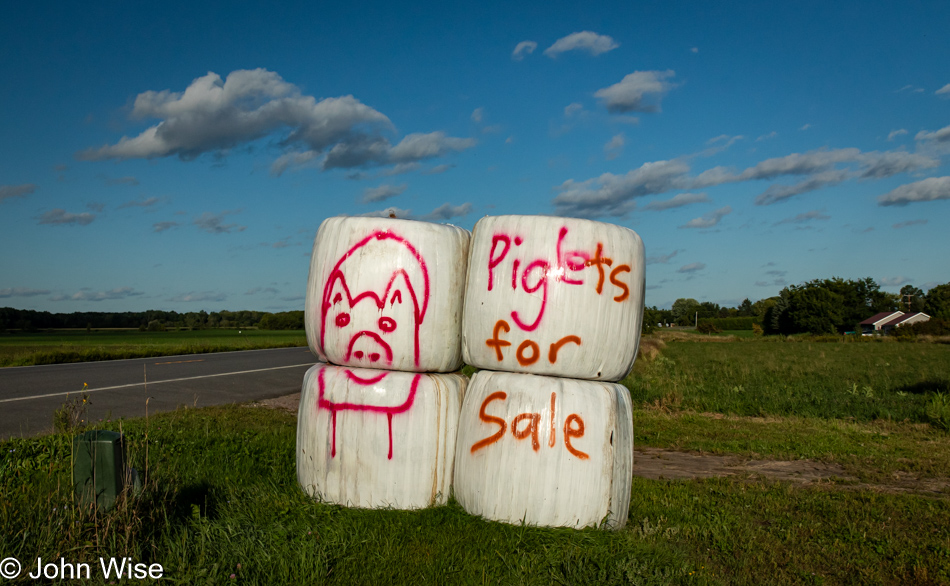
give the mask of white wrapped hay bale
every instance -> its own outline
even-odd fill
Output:
[[[498,216],[481,218],[475,227],[470,251],[463,317],[463,361],[481,368],[584,379],[615,381],[622,379],[633,366],[639,342],[644,302],[644,247],[637,233],[621,226],[578,219],[537,216]]]
[[[621,528],[627,520],[632,480],[633,452],[633,431],[631,403],[627,389],[620,384],[500,372],[480,371],[473,376],[463,402],[456,448],[454,490],[455,497],[467,512],[497,521],[545,526],[587,527],[599,525],[604,518],[611,528]]]
[[[470,232],[453,226],[405,220],[357,217],[334,217],[323,221],[314,240],[305,307],[306,334],[311,350],[322,359],[338,365],[419,372],[452,372],[461,366],[461,308]]]
[[[311,495],[324,501],[351,507],[413,509],[446,503],[449,496],[460,406],[468,379],[460,374],[426,374],[350,368],[317,363],[304,377],[297,427],[297,474],[300,485]]]

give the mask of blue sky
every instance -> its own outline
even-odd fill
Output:
[[[950,3],[904,2],[528,3],[287,3],[280,5],[220,3],[9,5],[0,24],[0,216],[0,305],[51,311],[302,309],[313,235],[324,217],[386,212],[470,228],[485,214],[548,214],[587,217],[634,228],[647,249],[647,304],[668,307],[679,296],[730,305],[775,295],[785,285],[825,277],[874,278],[889,292],[909,283],[924,289],[949,281],[950,207]]]

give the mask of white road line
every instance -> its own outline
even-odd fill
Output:
[[[145,382],[141,383],[135,383],[90,389],[53,393],[23,397],[0,399],[0,403],[19,401],[69,395],[70,394],[78,395],[84,393],[88,393],[132,387],[145,386]],[[153,385],[172,382],[177,382],[224,376],[253,373],[274,370],[300,367],[305,366],[312,366],[316,363],[307,363],[294,365],[250,370],[217,374],[155,381],[149,381],[147,385]]]

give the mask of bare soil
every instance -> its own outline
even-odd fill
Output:
[[[731,455],[686,452],[660,448],[643,447],[634,449],[634,475],[643,478],[662,480],[686,480],[719,477],[731,477],[742,480],[756,480],[763,479],[790,483],[802,486],[817,486],[838,489],[870,490],[893,493],[912,493],[944,497],[950,490],[950,479],[933,479],[919,478],[907,473],[895,473],[892,483],[884,484],[859,483],[857,478],[848,474],[840,465],[809,460],[789,460],[749,459]],[[300,393],[250,403],[250,407],[262,407],[285,410],[294,413],[299,409]]]

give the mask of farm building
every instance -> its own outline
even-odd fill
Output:
[[[921,312],[910,314],[904,314],[889,321],[883,324],[881,328],[884,334],[888,334],[895,328],[914,323],[929,321],[930,316]]]
[[[879,313],[859,323],[863,335],[869,335],[881,331],[884,324],[889,322],[894,319],[906,315],[900,311],[894,311],[888,312]]]

